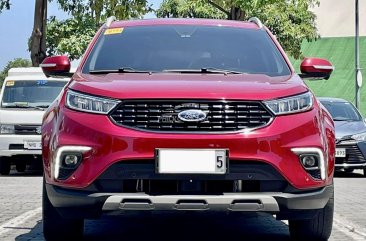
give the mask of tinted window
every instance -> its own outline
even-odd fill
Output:
[[[27,105],[31,106],[44,105],[49,105],[58,95],[67,82],[64,81],[31,80],[33,81],[6,81],[5,86],[1,107],[10,107],[16,104]]]
[[[272,40],[265,31],[260,30],[224,27],[173,25],[167,26],[147,26],[127,27],[113,34],[102,34],[99,38],[84,66],[83,72],[86,73],[97,70],[115,70],[124,67],[144,71],[160,72],[165,70],[180,69],[190,69],[215,68],[250,73],[266,74],[272,76],[290,75],[289,69],[282,56]]]
[[[349,120],[356,121],[360,121],[363,119],[362,118],[357,110],[351,103],[345,102],[339,102],[325,101],[321,101],[321,102],[326,108],[328,110],[335,121],[351,121]]]

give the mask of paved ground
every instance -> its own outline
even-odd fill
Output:
[[[242,240],[248,241],[253,240],[290,241],[287,223],[275,220],[272,216],[248,217],[239,217],[232,219],[224,216],[184,215],[175,216],[167,215],[140,219],[130,217],[128,221],[115,218],[106,218],[96,221],[87,221],[85,227],[85,240],[90,241],[138,240],[181,241],[208,240],[212,241],[219,240],[231,241]],[[6,241],[14,240],[21,241],[38,241],[43,240],[41,210],[41,175],[27,174],[22,176],[13,174],[9,177],[0,177],[0,241]],[[365,189],[366,179],[356,172],[350,176],[340,175],[335,179],[336,195],[335,199],[336,211],[333,232],[330,241],[366,240],[366,194]]]

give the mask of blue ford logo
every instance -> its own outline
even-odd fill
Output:
[[[207,116],[206,113],[200,110],[193,109],[191,110],[185,110],[179,113],[178,116],[179,119],[185,122],[196,122],[203,121],[206,117]]]

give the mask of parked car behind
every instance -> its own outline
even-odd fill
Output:
[[[4,81],[0,95],[0,175],[9,175],[11,165],[15,164],[17,172],[21,172],[25,171],[27,163],[41,166],[41,129],[42,117],[45,111],[58,95],[69,79],[51,78],[47,78],[43,73],[41,68],[13,68],[9,70],[8,75]]]
[[[322,97],[318,99],[326,108],[330,113],[335,123],[336,137],[336,141],[335,166],[336,170],[343,170],[347,172],[352,172],[356,169],[360,169],[363,170],[363,174],[366,178],[366,124],[364,119],[361,114],[353,104],[346,100],[338,98]]]
[[[94,219],[106,215],[123,215],[127,213],[160,211],[183,212],[243,212],[276,214],[276,218],[289,220],[290,233],[294,240],[324,241],[328,239],[332,230],[334,199],[333,177],[335,143],[333,122],[328,112],[321,106],[292,66],[275,37],[258,19],[253,18],[248,22],[200,19],[164,19],[121,21],[110,19],[102,26],[89,46],[76,72],[69,83],[45,114],[42,127],[42,145],[44,166],[43,225],[46,240],[82,240],[85,219]],[[301,64],[302,78],[329,78],[333,67],[327,60],[307,57]],[[46,75],[67,75],[69,62],[65,56],[53,56],[45,59],[42,65]]]

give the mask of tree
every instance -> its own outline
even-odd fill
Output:
[[[66,12],[70,13],[76,20],[80,20],[84,17],[89,17],[94,19],[97,26],[98,26],[103,22],[110,16],[116,16],[116,18],[121,20],[135,18],[142,18],[147,12],[151,11],[151,4],[148,4],[148,0],[81,0],[77,1],[73,0],[57,0],[61,8]]]
[[[0,73],[0,86],[2,86],[4,80],[7,76],[8,75],[8,71],[12,68],[19,67],[31,67],[32,65],[31,61],[27,59],[17,58],[15,58],[15,59],[8,62],[4,68]]]
[[[47,18],[47,0],[39,0],[35,0],[35,6],[34,27],[32,32],[32,36],[29,40],[29,49],[31,56],[33,66],[38,66],[47,55],[60,54],[68,54],[71,59],[78,59],[84,52],[88,44],[97,30],[109,16],[116,16],[117,19],[121,20],[135,18],[142,18],[148,12],[152,11],[151,6],[147,0],[55,0],[48,0],[49,1],[56,1],[59,5],[61,9],[70,14],[72,18],[63,21],[59,21],[54,17],[50,17],[48,21],[49,25],[46,32]],[[10,9],[11,0],[0,0],[0,14],[2,9]]]
[[[213,6],[206,3],[206,1],[196,0],[164,0],[159,8],[156,12],[157,17],[178,18],[203,18],[224,19],[228,17],[224,12]]]
[[[96,29],[95,22],[92,18],[85,16],[78,20],[72,18],[61,21],[57,20],[54,16],[50,18],[47,26],[47,55],[56,55],[67,54],[71,60],[74,60],[80,58],[95,34]],[[83,24],[78,24],[81,20]]]
[[[72,15],[72,18],[62,21],[58,21],[54,16],[49,19],[47,30],[47,55],[62,54],[66,54],[73,60],[81,57],[98,28],[104,23],[109,16],[116,16],[117,19],[121,20],[135,18],[142,18],[147,12],[152,11],[151,6],[147,2],[147,0],[82,0],[78,1],[72,0],[57,0],[62,9]]]
[[[0,14],[4,9],[9,10],[10,8],[10,0],[0,0]]]
[[[318,0],[228,0],[164,0],[160,7],[156,12],[158,17],[186,17],[209,18],[219,18],[237,20],[244,20],[254,16],[258,17],[275,35],[287,53],[297,59],[302,58],[301,45],[303,40],[313,41],[318,38],[315,23],[316,16],[309,9],[312,5],[319,4]]]
[[[38,67],[41,62],[43,61],[46,56],[46,35],[47,13],[47,0],[36,0],[35,3],[34,21],[34,25],[30,41],[30,48],[32,64],[33,66]]]

